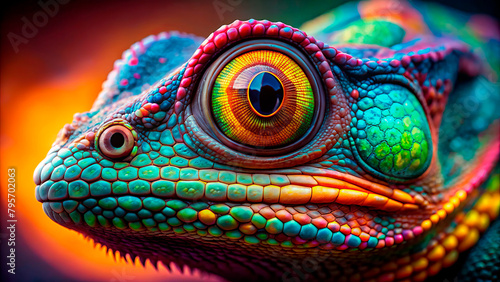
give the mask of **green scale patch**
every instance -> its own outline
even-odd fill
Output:
[[[389,47],[401,43],[405,35],[405,30],[398,25],[387,21],[377,20],[365,20],[361,19],[354,22],[346,28],[334,34],[332,39],[332,43],[346,43],[369,44],[377,45],[385,47]]]
[[[361,98],[357,104],[358,108],[351,133],[354,138],[359,157],[373,170],[386,176],[401,178],[412,178],[420,175],[428,168],[432,154],[432,142],[429,125],[423,109],[418,100],[413,94],[403,87],[394,85],[384,85],[375,91],[371,91],[372,96]]]

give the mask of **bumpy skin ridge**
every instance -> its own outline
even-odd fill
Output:
[[[78,231],[115,251],[152,262],[174,263],[215,273],[229,279],[255,278],[309,279],[384,280],[407,279],[419,281],[454,263],[459,253],[470,248],[498,214],[500,198],[497,174],[493,173],[499,151],[498,113],[490,105],[499,102],[498,87],[486,78],[494,71],[463,41],[449,37],[436,37],[425,31],[424,21],[404,23],[383,21],[352,22],[354,28],[338,29],[326,26],[318,36],[348,42],[332,47],[287,24],[256,20],[238,21],[221,27],[202,42],[198,37],[173,33],[165,33],[147,38],[133,45],[116,64],[90,112],[75,115],[74,121],[62,129],[48,155],[35,170],[36,195],[46,214],[59,224]],[[228,56],[227,50],[241,43],[259,39],[275,40],[302,54],[317,72],[320,94],[325,96],[325,113],[318,131],[311,140],[291,152],[273,156],[262,156],[229,147],[207,127],[197,108],[203,76],[217,58]],[[119,160],[108,157],[100,143],[112,125],[128,132],[133,147]],[[359,11],[383,11],[387,2],[359,3]],[[476,101],[475,115],[456,110],[469,100]],[[381,41],[371,33],[380,30],[395,29],[393,33]],[[417,17],[413,7],[404,6],[395,14]]]

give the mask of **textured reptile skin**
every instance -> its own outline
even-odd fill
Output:
[[[288,281],[333,279],[349,281],[423,280],[456,263],[460,253],[473,247],[500,211],[499,173],[495,169],[499,152],[498,71],[498,34],[486,31],[491,19],[460,14],[438,6],[386,1],[349,3],[305,24],[301,29],[265,20],[236,21],[222,27],[205,39],[178,33],[163,33],[138,41],[117,61],[91,111],[79,114],[61,130],[51,150],[34,172],[37,199],[51,219],[135,260],[170,263],[210,272],[231,280],[280,279]],[[498,255],[479,251],[490,247],[498,250],[498,223],[471,254],[460,276],[470,279],[498,276]],[[263,93],[276,100],[276,111],[263,114],[251,99],[264,99]],[[254,82],[260,73],[268,73],[262,83],[284,88],[273,92]]]

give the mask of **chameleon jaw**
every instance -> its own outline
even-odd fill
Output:
[[[413,211],[426,203],[402,191],[344,174],[325,171],[309,175],[305,167],[294,173],[276,170],[267,174],[244,174],[210,169],[197,171],[192,175],[163,167],[158,175],[148,180],[142,178],[139,172],[139,179],[129,181],[125,190],[115,189],[115,183],[124,183],[119,172],[117,180],[107,193],[103,193],[104,180],[93,181],[85,187],[72,185],[73,182],[84,183],[80,180],[71,182],[65,186],[53,181],[42,164],[36,177],[39,184],[36,189],[37,200],[43,203],[44,212],[56,222],[71,229],[100,228],[121,230],[128,229],[132,232],[144,230],[171,233],[184,232],[193,228],[217,237],[223,234],[244,239],[249,242],[257,242],[270,235],[273,242],[275,236],[297,245],[333,248],[340,251],[349,248],[381,248],[387,245],[402,243],[405,236],[413,237],[411,230],[394,235],[396,239],[387,241],[381,237],[383,230],[372,219],[377,216],[377,211],[382,212],[380,218],[398,211]],[[49,156],[46,160],[46,165],[53,165],[54,158]],[[66,153],[63,149],[60,154],[63,159]],[[140,191],[145,183],[148,189]],[[141,171],[149,170],[146,165]],[[368,222],[375,224],[369,228]],[[195,169],[188,169],[192,174]]]

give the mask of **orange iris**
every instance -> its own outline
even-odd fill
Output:
[[[228,63],[217,76],[212,92],[211,100],[214,118],[219,129],[229,138],[238,143],[254,147],[278,147],[287,145],[297,140],[307,132],[313,122],[315,105],[314,94],[307,76],[299,65],[289,57],[279,52],[268,50],[257,50],[245,53],[235,58]]]

